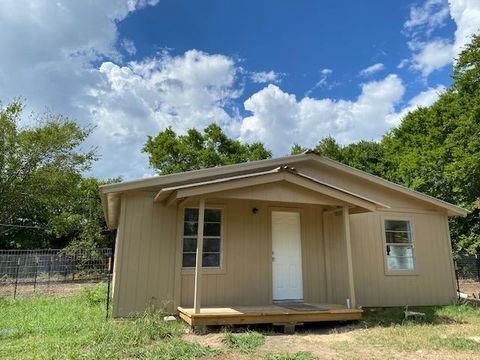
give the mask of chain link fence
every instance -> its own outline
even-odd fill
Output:
[[[68,251],[64,249],[14,250],[0,250],[0,297],[27,295],[38,292],[44,292],[60,294],[68,294],[86,283],[95,283],[107,280],[112,267],[113,255],[112,249],[108,248]]]
[[[455,261],[456,272],[458,284],[458,288],[460,292],[469,296],[473,298],[480,299],[480,253],[474,254],[461,253],[456,256]]]

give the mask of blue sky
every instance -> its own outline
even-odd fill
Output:
[[[405,114],[419,106],[429,106],[449,84],[453,60],[470,36],[480,28],[480,0],[371,1],[308,1],[266,0],[262,1],[110,0],[97,1],[5,0],[0,3],[0,43],[4,44],[0,53],[0,99],[5,103],[18,96],[25,97],[29,111],[61,113],[95,129],[86,146],[95,146],[101,158],[94,166],[92,174],[102,177],[121,176],[128,179],[152,175],[146,156],[140,151],[147,135],[154,135],[169,125],[181,133],[192,127],[202,128],[212,121],[220,124],[230,136],[246,141],[263,141],[278,156],[286,154],[294,142],[313,147],[322,137],[332,135],[344,144],[362,139],[378,140],[385,132],[400,123]],[[24,118],[25,125],[32,119]]]

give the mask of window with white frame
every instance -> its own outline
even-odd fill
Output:
[[[221,209],[205,208],[203,236],[203,252],[202,267],[220,268],[221,264],[222,230],[222,216]],[[199,208],[185,208],[184,215],[183,251],[182,264],[184,268],[195,267],[196,259],[197,237]]]
[[[402,271],[414,271],[413,240],[411,225],[409,220],[385,220],[384,224],[385,228],[386,258],[387,268],[389,272]]]

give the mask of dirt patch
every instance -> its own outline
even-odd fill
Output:
[[[55,283],[45,284],[47,283],[38,284],[35,288],[33,284],[26,283],[28,284],[21,283],[17,285],[17,296],[22,297],[31,297],[37,295],[52,295],[65,297],[70,296],[80,291],[85,288],[95,287],[99,282],[79,281],[80,282],[68,283]],[[15,292],[15,288],[14,284],[9,284],[7,285],[0,285],[0,298],[13,297]]]
[[[466,279],[462,279],[460,280],[459,281],[459,287],[461,292],[473,297],[480,298],[480,282],[472,280]]]
[[[356,339],[362,336],[362,332],[370,330],[353,325],[346,326],[310,328],[302,329],[293,335],[287,335],[270,331],[262,333],[266,336],[265,344],[253,355],[249,356],[227,350],[222,341],[223,331],[200,335],[191,333],[184,335],[185,340],[196,342],[207,347],[223,351],[220,355],[201,358],[207,360],[221,359],[232,360],[261,359],[268,354],[294,354],[300,352],[310,352],[316,359],[335,359],[339,358],[358,359],[421,359],[431,360],[442,359],[449,360],[460,359],[465,360],[478,359],[478,353],[463,352],[435,351],[420,350],[413,352],[400,352],[387,348],[361,344]]]

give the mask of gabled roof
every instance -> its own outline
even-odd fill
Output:
[[[293,166],[298,163],[312,160],[321,164],[338,170],[346,174],[360,178],[375,184],[404,194],[446,210],[447,214],[453,216],[466,216],[468,211],[460,207],[430,196],[405,187],[376,176],[340,163],[325,157],[313,151],[309,151],[303,154],[223,166],[155,177],[112,184],[103,185],[100,189],[105,216],[109,227],[116,227],[116,219],[119,213],[120,195],[124,192],[134,190],[160,191],[162,189],[176,187],[189,184],[211,181],[218,179],[249,174],[257,172],[268,171],[281,166]]]
[[[161,202],[170,199],[174,200],[186,198],[192,196],[204,195],[234,189],[241,187],[285,181],[338,199],[347,203],[372,211],[382,208],[389,208],[389,206],[376,201],[324,182],[299,172],[294,168],[286,166],[282,166],[271,170],[258,172],[236,176],[225,177],[213,180],[193,183],[171,187],[161,189],[154,198],[154,202]]]

